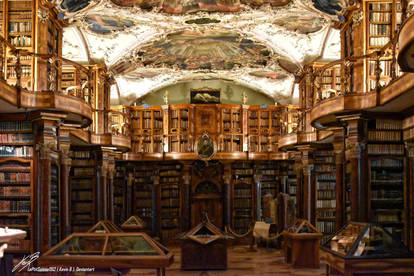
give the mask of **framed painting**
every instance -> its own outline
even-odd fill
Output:
[[[192,89],[190,92],[190,103],[193,104],[216,104],[220,103],[220,90],[208,89]]]

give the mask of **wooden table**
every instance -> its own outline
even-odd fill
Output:
[[[284,238],[283,247],[285,259],[286,262],[292,264],[293,267],[301,267],[318,268],[320,267],[319,248],[319,242],[323,235],[320,233],[292,233],[285,231],[283,233]]]

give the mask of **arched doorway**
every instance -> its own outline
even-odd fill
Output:
[[[204,216],[203,214],[206,213],[213,224],[220,228],[224,227],[223,226],[223,206],[222,193],[219,186],[215,183],[207,180],[208,181],[201,181],[195,188],[192,192],[191,201],[191,227],[198,225],[202,220]]]

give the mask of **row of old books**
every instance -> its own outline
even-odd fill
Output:
[[[31,201],[27,200],[11,200],[13,201],[7,200],[0,200],[0,212],[6,213],[4,212],[21,213],[29,213],[31,209]]]
[[[31,146],[0,146],[0,156],[9,157],[31,157],[33,154],[33,147]]]
[[[368,144],[367,148],[368,152],[368,154],[373,155],[385,154],[386,155],[403,155],[404,153],[404,145],[392,144]]]
[[[7,186],[5,187],[0,187],[0,196],[12,196],[17,197],[21,196],[22,197],[26,197],[30,196],[31,188],[30,186]]]
[[[0,182],[6,182],[12,184],[16,182],[30,182],[31,178],[31,174],[29,173],[24,173],[16,172],[18,173],[10,172],[0,172]]]

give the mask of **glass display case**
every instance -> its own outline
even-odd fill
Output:
[[[146,233],[76,233],[69,236],[44,254],[39,260],[39,265],[44,265],[70,267],[92,267],[101,269],[110,268],[153,268],[157,269],[157,276],[161,273],[165,274],[165,268],[172,264],[173,260],[173,255],[168,249],[152,239]]]
[[[126,231],[127,232],[138,232],[145,228],[146,227],[146,223],[140,218],[139,217],[134,215],[127,219],[121,226],[122,230]]]
[[[101,220],[88,230],[88,233],[119,233],[123,231],[111,221],[107,220]]]
[[[364,223],[350,222],[336,233],[321,247],[323,258],[327,264],[331,269],[345,273],[369,273],[373,274],[378,273],[414,273],[414,254],[403,244],[399,238],[390,233],[380,225],[371,223]]]

